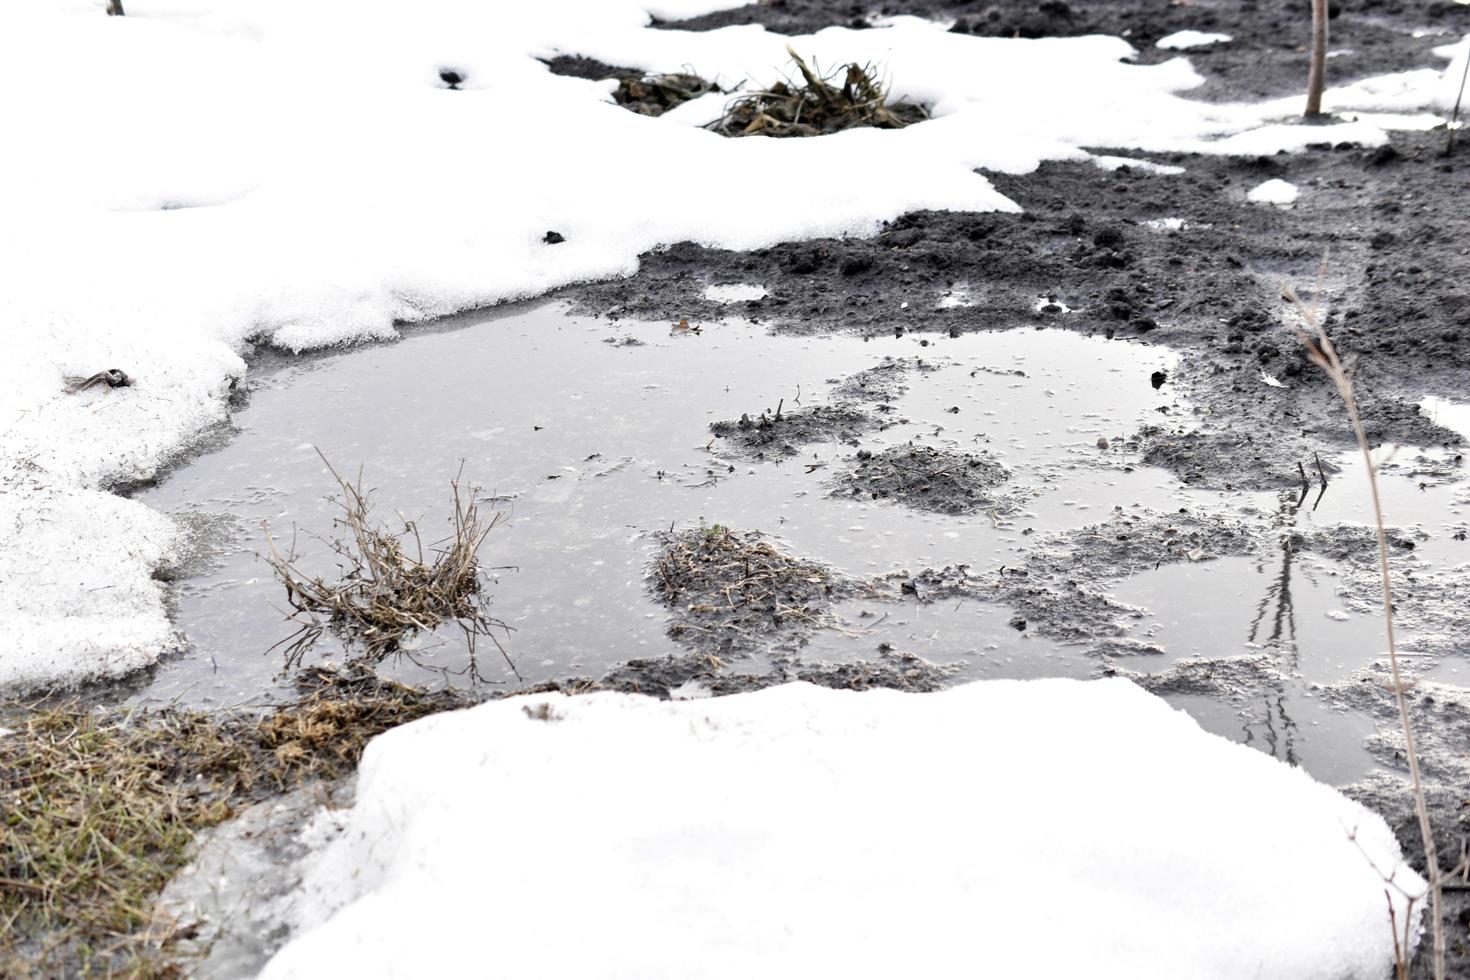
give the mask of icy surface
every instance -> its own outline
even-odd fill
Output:
[[[1254,203],[1275,205],[1285,207],[1292,205],[1299,196],[1299,190],[1296,185],[1278,178],[1274,178],[1257,185],[1248,192],[1247,199]],[[1262,376],[1266,383],[1279,387],[1284,387],[1280,382],[1267,377],[1263,371]]]
[[[1182,57],[1149,67],[1123,62],[1134,50],[1121,38],[993,39],[947,33],[914,18],[895,18],[882,30],[833,29],[791,39],[750,26],[703,33],[648,29],[650,15],[667,20],[736,5],[736,0],[560,0],[510,7],[459,0],[426,0],[409,8],[376,0],[261,2],[129,0],[127,17],[105,17],[94,0],[14,0],[0,42],[0,89],[8,144],[48,151],[11,153],[0,202],[8,218],[0,232],[7,381],[0,389],[1,608],[23,610],[0,648],[0,683],[29,685],[118,673],[154,660],[170,642],[161,591],[147,576],[172,550],[172,529],[154,515],[110,501],[106,488],[143,478],[226,414],[224,398],[254,340],[293,350],[396,337],[396,324],[537,294],[573,281],[630,274],[641,251],[685,239],[740,250],[803,237],[872,232],[880,221],[914,209],[1015,210],[974,168],[1023,173],[1047,159],[1085,159],[1084,145],[1261,155],[1318,141],[1382,142],[1383,129],[1363,121],[1314,128],[1279,122],[1298,113],[1297,104],[1207,105],[1184,97],[1201,79]],[[786,44],[823,65],[872,61],[893,81],[893,96],[926,103],[934,119],[901,131],[851,131],[818,140],[730,140],[677,121],[642,117],[612,105],[606,84],[554,76],[539,59],[564,52],[651,71],[694,70],[723,84],[771,81],[789,69]],[[1427,69],[1328,92],[1329,108],[1398,113],[1428,109],[1449,82]],[[118,367],[136,379],[132,387],[65,395],[61,379]],[[751,174],[822,173],[822,181],[764,180],[760,208],[749,205]],[[465,79],[456,91],[439,79],[445,69]],[[875,171],[903,177],[874,183]]]
[[[1184,30],[1167,35],[1159,39],[1156,43],[1157,48],[1169,50],[1187,50],[1212,46],[1216,44],[1230,42],[1233,38],[1230,34],[1203,32],[1192,30]]]
[[[523,697],[418,721],[377,738],[363,757],[357,804],[345,814],[343,831],[307,866],[297,911],[305,931],[267,964],[263,978],[484,975],[490,955],[496,974],[521,977],[1018,976],[1154,977],[1379,980],[1392,962],[1384,882],[1371,860],[1414,894],[1422,889],[1381,818],[1289,767],[1201,731],[1188,717],[1124,681],[987,681],[929,695],[840,692],[797,684],[727,698],[667,703],[621,695]],[[1079,807],[1096,816],[1078,829]]]

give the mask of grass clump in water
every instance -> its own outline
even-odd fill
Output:
[[[488,598],[480,578],[479,549],[502,515],[482,515],[474,488],[463,492],[458,479],[451,480],[452,506],[450,537],[426,549],[416,522],[402,518],[402,528],[392,529],[373,521],[371,491],[364,490],[360,472],[356,483],[345,480],[322,455],[341,492],[332,498],[342,512],[333,522],[338,536],[328,543],[338,559],[340,575],[332,580],[306,574],[298,565],[294,549],[284,554],[267,532],[270,553],[268,562],[285,588],[297,631],[284,641],[288,666],[297,666],[329,627],[348,644],[359,646],[373,664],[403,650],[405,639],[452,621],[461,628],[470,652],[467,671],[480,680],[475,654],[477,638],[489,637],[519,679],[518,671],[494,631],[509,632],[509,626],[488,614]]]
[[[746,93],[730,103],[723,116],[706,127],[727,136],[762,135],[780,137],[820,136],[855,127],[897,129],[929,118],[924,107],[908,103],[888,104],[889,88],[876,77],[873,66],[851,63],[825,76],[808,64],[788,44],[787,51],[804,81],[783,80],[764,90]]]
[[[0,976],[177,976],[183,973],[174,944],[190,935],[190,924],[158,921],[154,900],[171,876],[189,861],[195,833],[229,818],[239,808],[313,780],[350,775],[370,737],[425,715],[468,703],[462,696],[447,692],[426,693],[384,681],[363,668],[341,672],[310,670],[301,679],[309,688],[299,701],[262,713],[211,714],[173,709],[151,712],[95,712],[73,702],[33,712],[0,738]]]

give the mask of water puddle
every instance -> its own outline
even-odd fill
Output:
[[[1112,590],[1116,598],[1146,611],[1130,635],[1164,651],[1159,655],[1139,657],[1125,665],[1213,731],[1235,737],[1292,764],[1303,765],[1317,777],[1338,784],[1355,781],[1374,767],[1361,745],[1378,728],[1370,717],[1342,711],[1323,703],[1314,686],[1335,683],[1379,658],[1385,646],[1381,619],[1344,611],[1329,569],[1288,550],[1267,560],[1234,557],[1174,566],[1130,579]]]
[[[669,530],[718,524],[765,533],[778,547],[858,580],[962,563],[985,575],[1022,562],[1033,535],[1095,524],[1124,509],[1243,513],[1270,529],[1275,497],[1194,490],[1138,460],[1126,437],[1145,424],[1185,427],[1192,412],[1150,378],[1175,367],[1168,350],[1037,328],[960,336],[784,337],[740,321],[689,325],[608,323],[547,305],[472,315],[412,333],[399,343],[306,359],[264,358],[228,441],[175,470],[139,498],[194,528],[200,553],[173,585],[175,617],[188,651],[159,665],[133,689],[133,702],[232,705],[282,698],[291,688],[275,644],[288,635],[283,590],[262,558],[264,521],[283,543],[294,536],[304,567],[327,575],[335,562],[319,535],[331,531],[333,483],[318,450],[346,474],[362,473],[382,515],[415,519],[429,541],[447,519],[448,483],[460,470],[504,516],[480,554],[495,572],[491,611],[513,629],[504,641],[520,677],[481,649],[480,674],[505,685],[602,674],[628,660],[689,653],[665,633],[670,612],[650,595],[646,573]],[[1116,597],[1143,609],[1130,637],[1166,652],[1118,659],[1125,671],[1166,675],[1195,657],[1246,657],[1249,683],[1211,687],[1186,677],[1160,691],[1214,731],[1252,744],[1339,783],[1371,765],[1360,747],[1372,724],[1314,701],[1312,683],[1337,679],[1382,647],[1372,618],[1342,607],[1328,566],[1231,559],[1167,567],[1119,584]],[[1098,675],[1108,669],[1102,657],[1015,626],[1010,609],[970,599],[925,603],[876,594],[837,603],[831,622],[778,653],[785,664],[854,664],[889,655],[917,658],[955,679]],[[870,498],[835,479],[857,465],[858,453],[909,445],[992,458],[1005,467],[1008,505],[954,516]],[[716,422],[808,411],[836,405],[862,417],[855,432],[826,441],[774,445],[756,455],[709,429]],[[465,683],[463,640],[442,630],[384,669],[411,683]],[[1297,508],[1301,521],[1363,521],[1347,468],[1315,510]],[[1461,486],[1447,481],[1433,492],[1405,476],[1396,492],[1438,512]],[[885,387],[854,388],[853,378],[882,364]],[[724,667],[759,674],[772,662],[760,655]],[[343,650],[325,641],[315,656],[341,660]]]

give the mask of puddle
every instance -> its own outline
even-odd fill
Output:
[[[1133,658],[1123,666],[1167,686],[1159,692],[1215,732],[1233,736],[1336,785],[1356,781],[1376,767],[1362,742],[1378,728],[1369,716],[1344,712],[1321,702],[1312,685],[1336,683],[1381,657],[1385,648],[1381,619],[1345,612],[1328,568],[1306,556],[1286,551],[1265,560],[1237,557],[1174,566],[1130,579],[1111,590],[1116,599],[1148,610],[1129,635],[1163,650],[1163,654]]]
[[[1096,445],[1178,409],[1147,378],[1174,358],[1162,349],[1032,329],[949,338],[776,338],[740,321],[672,335],[667,324],[609,324],[546,307],[467,318],[392,344],[264,368],[227,444],[176,470],[140,497],[148,505],[210,524],[202,515],[230,514],[243,535],[211,556],[212,569],[177,584],[176,619],[192,650],[157,668],[141,699],[234,704],[272,690],[279,663],[263,652],[283,636],[283,593],[260,558],[262,520],[286,538],[294,527],[319,533],[331,527],[330,480],[315,447],[346,472],[362,467],[382,514],[401,509],[428,530],[445,520],[448,481],[458,470],[499,499],[506,517],[481,554],[487,565],[508,566],[493,587],[493,612],[515,629],[507,644],[526,681],[600,672],[625,660],[680,652],[664,634],[666,610],[647,597],[644,575],[659,530],[705,522],[765,531],[794,553],[861,576],[991,555],[999,565],[1026,528],[1076,527],[1091,521],[1093,504],[1135,503],[1170,508],[1195,499],[1163,472]],[[833,382],[875,365],[885,357],[921,357],[937,367],[876,414],[883,428],[862,438],[872,448],[908,442],[996,455],[1026,492],[1026,509],[1004,522],[983,514],[951,519],[888,503],[829,496],[829,482],[855,452],[854,446],[817,442],[789,458],[750,463],[712,437],[709,424],[771,409],[813,407],[836,398]],[[449,668],[463,651],[429,647],[415,653],[429,666]],[[330,569],[322,544],[300,537],[307,568]]]
[[[856,578],[964,564],[981,574],[1022,563],[1031,535],[1098,524],[1119,509],[1244,513],[1267,527],[1281,508],[1276,496],[1194,490],[1135,458],[1125,438],[1144,424],[1183,425],[1192,412],[1150,378],[1176,366],[1167,349],[1031,328],[960,336],[783,337],[742,321],[693,325],[697,330],[571,316],[558,304],[473,315],[412,333],[399,343],[307,359],[265,359],[228,442],[177,469],[139,498],[199,529],[205,555],[173,586],[176,621],[190,649],[159,666],[133,691],[133,702],[226,705],[269,700],[290,690],[273,645],[287,636],[283,591],[259,556],[262,520],[280,537],[331,528],[330,482],[317,448],[345,472],[362,471],[383,516],[400,511],[431,535],[447,518],[448,481],[461,469],[505,515],[481,553],[495,567],[491,612],[514,629],[505,642],[524,682],[603,674],[628,660],[690,653],[665,634],[670,611],[652,598],[645,577],[663,531],[714,524],[763,532],[778,547]],[[1351,781],[1372,767],[1361,742],[1376,729],[1367,718],[1322,706],[1310,686],[1338,681],[1382,652],[1377,621],[1344,605],[1325,561],[1231,558],[1165,567],[1108,589],[1118,600],[1146,609],[1127,639],[1165,648],[1165,653],[1117,657],[1118,669],[1176,680],[1161,692],[1212,730],[1298,763],[1331,782]],[[1013,610],[971,599],[922,603],[869,597],[842,601],[831,610],[838,628],[818,629],[779,655],[786,664],[854,664],[889,655],[917,658],[955,681],[987,677],[1098,676],[1108,665],[1086,650],[1012,627]],[[912,444],[944,454],[982,454],[1004,465],[1015,507],[953,516],[832,491],[859,455]],[[872,419],[846,436],[753,455],[710,431],[716,422],[803,413],[838,404]],[[385,671],[412,683],[465,683],[463,641],[443,630]],[[1439,520],[1466,500],[1457,480],[1422,489],[1414,467],[1384,478],[1389,501],[1408,499]],[[1296,509],[1300,524],[1364,520],[1349,467],[1316,505]],[[1239,658],[1247,669],[1222,680],[1183,675],[1194,658]],[[306,569],[326,573],[333,565],[324,543],[303,534],[296,539]],[[854,395],[853,376],[877,367],[900,382]],[[510,670],[482,646],[479,671],[494,682],[516,685]],[[727,663],[727,670],[758,674],[771,668],[768,656]],[[341,650],[324,641],[316,658],[341,659]]]

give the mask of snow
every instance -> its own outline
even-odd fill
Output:
[[[1459,43],[1439,47],[1434,50],[1434,54],[1450,59],[1450,64],[1444,72],[1432,103],[1433,108],[1446,112],[1452,112],[1457,104],[1461,105],[1462,119],[1469,106],[1463,100],[1462,85],[1465,81],[1467,61],[1470,57],[1470,35],[1466,35]]]
[[[1457,433],[1465,439],[1470,440],[1470,404],[1454,401],[1436,396],[1429,396],[1417,403],[1420,413],[1439,425]]]
[[[1290,207],[1299,197],[1299,190],[1296,185],[1278,178],[1273,178],[1262,183],[1251,189],[1247,195],[1247,200],[1259,204],[1269,204],[1284,207]]]
[[[361,763],[357,802],[342,815],[343,832],[309,860],[293,916],[304,928],[264,969],[263,980],[328,976],[707,977],[794,976],[1049,976],[1375,980],[1388,974],[1392,947],[1382,868],[1412,895],[1423,891],[1382,819],[1292,767],[1201,730],[1189,717],[1124,680],[986,681],[935,694],[833,691],[798,683],[714,700],[667,702],[619,694],[525,696],[414,722],[374,740]]]
[[[816,236],[872,233],[882,221],[912,209],[1017,210],[975,168],[1018,174],[1049,160],[1087,160],[1086,145],[1146,152],[1272,153],[1323,140],[1382,143],[1383,129],[1367,122],[1311,127],[1290,124],[1300,106],[1203,104],[1186,96],[1201,80],[1185,58],[1134,65],[1122,38],[998,39],[948,33],[916,18],[892,18],[881,31],[834,28],[792,39],[749,26],[699,33],[649,29],[649,15],[668,20],[739,4],[739,0],[552,0],[515,6],[460,0],[424,0],[409,7],[380,0],[128,0],[128,17],[105,17],[96,0],[12,0],[0,44],[0,118],[12,152],[1,194],[0,260],[7,274],[0,301],[8,368],[0,415],[0,608],[16,610],[0,650],[0,685],[30,686],[119,674],[150,662],[174,645],[153,569],[176,553],[179,537],[167,520],[112,499],[109,487],[149,478],[210,427],[227,420],[227,393],[243,376],[253,342],[297,350],[396,337],[397,325],[539,294],[571,282],[632,274],[640,252],[685,239],[738,250]],[[727,139],[697,128],[723,105],[717,96],[655,120],[613,106],[606,84],[552,75],[538,59],[569,52],[647,71],[695,70],[728,85],[789,73],[786,44],[826,67],[852,60],[880,65],[896,96],[926,102],[935,119],[898,132],[852,131],[816,140]],[[1328,92],[1329,106],[1381,113],[1424,111],[1445,82],[1430,69]],[[64,395],[61,379],[117,367],[137,379],[132,388]],[[461,91],[447,91],[437,76],[448,67],[466,78]],[[752,207],[752,175],[820,175],[820,179],[763,179]],[[566,236],[560,245],[542,243],[548,229]]]
[[[1233,38],[1229,34],[1203,32],[1192,30],[1184,30],[1167,35],[1159,39],[1156,43],[1157,48],[1169,50],[1186,50],[1210,47],[1217,44],[1230,42]]]
[[[720,303],[734,303],[761,299],[768,295],[768,289],[760,284],[740,283],[734,284],[712,285],[706,287],[703,294],[706,299]]]

